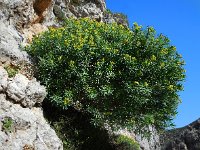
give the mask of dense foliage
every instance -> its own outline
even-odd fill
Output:
[[[171,121],[176,113],[176,109],[179,102],[178,91],[182,90],[182,82],[185,76],[183,67],[184,63],[180,55],[176,52],[176,48],[170,44],[169,39],[161,34],[159,36],[151,26],[145,29],[135,23],[132,30],[116,24],[105,24],[90,20],[86,18],[77,20],[71,19],[67,20],[62,28],[53,28],[34,39],[33,43],[25,49],[35,58],[38,71],[38,76],[42,83],[46,85],[48,91],[48,95],[47,99],[57,106],[63,109],[70,107],[92,114],[94,121],[93,123],[99,125],[105,122],[112,126],[133,127],[139,130],[142,130],[149,125],[153,124],[159,128],[164,128],[172,125]]]

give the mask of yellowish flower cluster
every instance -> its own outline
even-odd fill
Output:
[[[136,57],[132,56],[128,54],[123,54],[124,61],[125,60],[129,62],[133,62],[137,61]]]
[[[151,61],[156,61],[156,59],[157,59],[155,55],[152,55],[151,57]]]
[[[71,101],[69,98],[65,97],[63,101],[64,103],[64,105],[68,105],[72,102]]]
[[[165,48],[161,50],[161,54],[165,55],[168,54],[168,50],[169,49]]]

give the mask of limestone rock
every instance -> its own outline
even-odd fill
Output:
[[[41,108],[35,108],[35,107],[31,109],[27,108],[23,108],[19,105],[18,104],[14,104],[6,100],[6,95],[2,94],[0,94],[0,149],[3,150],[21,150],[27,147],[31,148],[31,147],[35,150],[62,150],[63,148],[62,143],[58,138],[55,132],[45,120]],[[12,122],[10,126],[7,126],[6,130],[5,127],[4,129],[5,124],[4,120],[5,118],[9,118]],[[8,128],[12,128],[12,129],[8,131]]]
[[[6,57],[11,58],[17,60],[15,59],[22,60],[27,60],[27,53],[20,50],[20,42],[22,42],[22,36],[16,30],[12,25],[9,25],[3,22],[3,20],[0,20],[0,38],[0,57]]]
[[[47,93],[46,92],[45,87],[40,85],[40,83],[35,80],[37,79],[32,79],[30,82],[25,76],[21,74],[17,74],[14,78],[9,81],[8,84],[7,91],[6,91],[9,98],[18,103],[22,104],[23,106],[31,108],[32,107],[37,103],[40,104],[44,99]]]
[[[20,102],[25,98],[26,94],[25,95],[26,88],[28,84],[29,80],[23,75],[21,74],[17,74],[12,80],[8,82],[7,93],[9,97],[9,98],[13,99],[16,102]]]
[[[40,85],[40,83],[35,80],[37,79],[33,78],[34,79],[30,80],[25,76],[21,74],[14,75],[16,76],[12,78],[8,78],[8,75],[5,69],[1,66],[0,67],[0,92],[3,92],[7,94],[8,98],[12,99],[15,103],[18,103],[24,106],[24,107],[28,107],[30,108],[34,106],[36,104],[41,104],[45,97],[47,93],[46,94],[46,90],[44,86]]]
[[[199,150],[200,148],[200,118],[192,123],[182,128],[175,129],[167,131],[161,135],[161,140],[162,150],[174,149],[187,150]]]
[[[4,92],[5,91],[7,87],[7,83],[8,75],[5,69],[1,66],[0,67],[0,92]]]
[[[7,0],[1,0],[0,7],[1,8],[0,15],[3,20],[5,20],[9,21],[9,23],[13,25],[19,29],[23,27],[24,27],[30,23],[30,21],[34,19],[34,12],[35,14],[33,7],[33,1],[35,0],[11,0],[13,1]]]
[[[159,135],[156,130],[151,128],[151,130],[150,128],[151,132],[152,136],[151,134],[150,139],[144,138],[140,135],[138,134],[135,135],[135,138],[138,143],[139,143],[142,150],[160,150],[161,146],[160,148],[160,140]]]
[[[34,77],[31,81],[25,76],[21,74],[17,74],[12,78],[8,78],[8,74],[4,68],[0,65],[0,88],[1,92],[0,97],[0,150],[20,150],[24,149],[45,150],[62,150],[63,148],[62,143],[57,136],[55,132],[46,121],[43,115],[43,111],[39,108],[34,107],[36,103],[42,103],[46,95],[46,90],[44,86],[40,85]],[[16,104],[11,103],[14,101]]]
[[[47,93],[46,94],[46,90],[44,86],[41,86],[39,82],[38,82],[34,79],[30,81],[27,86],[26,89],[25,93],[26,95],[23,101],[22,100],[22,105],[26,107],[32,107],[36,104],[41,104],[43,101]]]
[[[2,20],[5,22],[7,22],[15,27],[18,31],[22,31],[23,28],[26,28],[36,23],[41,23],[46,19],[47,22],[51,22],[54,18],[53,11],[53,7],[54,1],[52,0],[11,0],[13,1],[7,0],[1,0],[0,5],[0,20]]]

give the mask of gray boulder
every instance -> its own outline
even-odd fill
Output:
[[[21,74],[17,74],[14,78],[10,79],[9,83],[8,81],[7,93],[8,97],[17,103],[21,104],[22,106],[31,108],[32,107],[36,104],[41,104],[45,97],[47,93],[46,94],[46,90],[44,86],[40,85],[40,83],[35,80],[37,79],[34,79],[30,80],[23,75]]]
[[[13,79],[10,79],[12,80],[8,82],[8,84],[7,91],[6,91],[9,98],[10,98],[16,102],[18,102],[18,103],[24,100],[24,99],[26,95],[25,91],[29,81],[25,76],[21,74],[17,74]]]

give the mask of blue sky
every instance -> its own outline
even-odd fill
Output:
[[[107,8],[114,12],[121,12],[127,15],[129,20],[130,25],[132,26],[133,22],[136,22],[144,27],[148,26],[152,26],[156,29],[157,33],[162,33],[168,37],[171,41],[171,44],[176,46],[178,51],[183,57],[186,63],[185,70],[186,68],[186,80],[184,84],[184,91],[180,93],[180,95],[182,102],[178,108],[178,114],[174,121],[177,127],[181,127],[186,125],[199,118],[200,118],[200,66],[200,4],[200,0],[165,0],[167,1],[157,0],[106,0]]]

